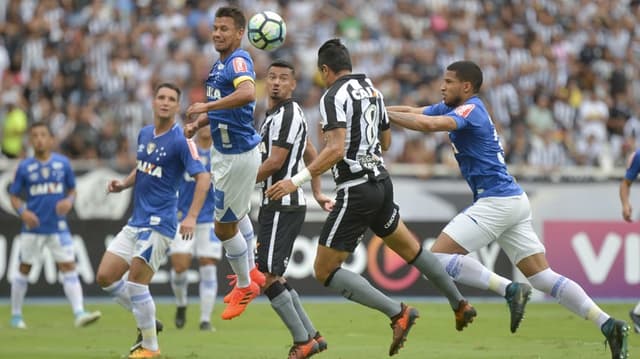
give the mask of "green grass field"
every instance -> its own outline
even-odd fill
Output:
[[[508,312],[505,304],[484,302],[475,303],[479,315],[475,322],[463,332],[455,332],[453,314],[445,303],[418,302],[413,304],[421,311],[421,317],[413,329],[405,346],[395,358],[561,358],[566,359],[611,358],[610,350],[604,348],[603,337],[594,325],[578,318],[559,305],[551,303],[531,303],[518,334],[509,333]],[[88,309],[102,311],[103,317],[99,322],[87,328],[77,329],[72,326],[72,319],[68,305],[26,305],[24,315],[29,329],[22,331],[9,328],[9,308],[7,304],[0,306],[5,314],[0,323],[0,358],[24,359],[39,358],[124,358],[135,337],[135,324],[132,316],[114,304],[102,304],[88,305]],[[189,308],[187,325],[181,331],[174,328],[173,321],[174,306],[166,304],[158,304],[158,316],[165,324],[165,330],[160,336],[160,346],[165,359],[194,358],[257,359],[286,358],[291,340],[288,332],[267,303],[263,301],[251,304],[243,316],[227,322],[218,318],[223,305],[216,304],[213,322],[217,332],[202,333],[198,329],[199,308],[195,304]],[[387,357],[391,334],[387,318],[377,312],[346,302],[314,303],[305,305],[314,323],[328,340],[329,350],[314,357],[320,359],[366,359]],[[603,308],[611,314],[626,320],[630,304],[604,304]],[[631,332],[628,338],[631,357],[640,352],[640,335]]]

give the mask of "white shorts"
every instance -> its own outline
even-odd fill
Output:
[[[47,234],[25,233],[21,233],[20,238],[20,263],[33,264],[41,258],[44,248],[48,249],[52,255],[56,263],[63,263],[74,262],[75,258],[72,238],[69,232],[64,233]]]
[[[516,264],[526,257],[539,253],[544,253],[545,249],[539,238],[533,229],[530,204],[527,195],[524,193],[518,196],[506,197],[495,197],[481,198],[451,220],[442,231],[448,235],[457,243],[468,251],[473,252],[496,240],[512,262]]]
[[[250,211],[251,197],[256,184],[256,178],[261,161],[261,155],[257,146],[251,150],[240,154],[223,154],[218,152],[213,146],[211,152],[211,171],[215,192],[215,219],[219,222],[237,222]]]
[[[172,242],[170,248],[170,254],[190,254],[193,256],[200,258],[207,258],[220,259],[222,256],[222,242],[215,236],[213,223],[202,223],[196,225],[194,236],[193,240],[183,240],[181,235],[179,233],[179,227],[175,238]]]
[[[171,238],[149,228],[142,228],[125,225],[108,246],[107,251],[111,252],[123,258],[126,262],[130,264],[133,257],[137,257],[144,260],[155,273],[161,265],[166,262],[167,253],[171,242]]]

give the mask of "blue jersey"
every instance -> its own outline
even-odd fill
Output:
[[[634,152],[628,164],[626,172],[624,178],[630,181],[634,181],[637,177],[640,172],[640,149],[639,149]]]
[[[262,140],[254,128],[253,115],[255,105],[255,101],[238,108],[210,111],[208,115],[214,146],[218,152],[226,154],[235,154],[247,152],[255,147]],[[217,60],[213,66],[205,83],[206,89],[207,101],[211,102],[227,96],[234,92],[237,85],[246,80],[255,81],[255,76],[252,59],[246,50],[238,48],[223,61]]]
[[[45,162],[41,162],[33,157],[27,158],[21,161],[16,171],[14,180],[9,189],[10,194],[18,196],[22,194],[26,194],[26,208],[36,214],[40,223],[39,227],[27,229],[23,224],[23,232],[42,234],[51,234],[63,232],[68,232],[67,222],[64,216],[57,215],[55,209],[57,203],[65,198],[70,190],[75,189],[75,177],[68,158],[58,153],[52,153],[49,159]]]
[[[136,227],[151,228],[171,238],[175,236],[177,225],[177,194],[180,183],[185,172],[192,176],[205,171],[204,167],[198,159],[197,149],[193,141],[186,139],[180,126],[175,125],[167,132],[158,136],[154,136],[154,126],[150,125],[143,128],[138,137],[133,213],[128,224]]]
[[[180,184],[178,194],[178,219],[182,220],[184,216],[188,213],[195,191],[195,179],[187,173],[185,172]],[[197,223],[208,223],[213,222],[213,217],[215,206],[215,202],[213,185],[211,183],[207,196],[197,219]],[[198,152],[201,162],[206,170],[210,172],[210,149],[206,149],[198,148]]]
[[[473,192],[474,200],[484,197],[502,197],[518,195],[524,192],[508,172],[504,158],[504,151],[501,145],[497,132],[489,115],[483,103],[477,96],[469,98],[464,104],[455,108],[447,106],[443,102],[427,107],[424,111],[425,115],[433,116],[442,115],[451,117],[457,122],[457,129],[448,133],[449,137],[462,174]]]

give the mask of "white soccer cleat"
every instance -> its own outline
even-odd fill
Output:
[[[77,315],[76,316],[74,324],[75,324],[75,327],[84,327],[89,325],[97,321],[101,316],[101,312],[99,311],[95,311],[90,313],[84,312],[83,312]]]
[[[11,319],[11,323],[10,324],[12,328],[19,329],[27,329],[26,323],[23,320],[22,316],[18,315],[13,315]]]

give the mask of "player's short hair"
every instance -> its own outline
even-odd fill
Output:
[[[345,70],[352,71],[352,65],[349,52],[345,45],[341,43],[340,39],[335,38],[327,41],[319,48],[318,53],[317,67],[320,68],[325,65],[334,72]]]
[[[29,127],[29,132],[35,128],[41,127],[45,128],[50,136],[53,136],[53,133],[51,128],[49,124],[46,123],[41,121],[39,121],[32,123]]]
[[[244,14],[238,7],[232,6],[223,6],[218,9],[215,14],[215,18],[222,17],[229,17],[233,19],[237,29],[244,29],[246,24],[246,18]]]
[[[176,85],[172,83],[166,82],[165,82],[156,86],[154,93],[154,95],[157,95],[160,89],[164,88],[168,88],[173,90],[176,91],[179,100],[180,99],[181,93],[181,92],[180,88]]]
[[[286,68],[290,69],[293,75],[295,75],[295,69],[293,64],[285,60],[281,59],[276,59],[269,65],[268,69],[270,69],[272,67],[279,67]]]
[[[483,79],[483,75],[481,70],[479,66],[474,62],[464,60],[466,61],[457,61],[450,64],[446,69],[446,70],[455,72],[457,78],[461,81],[466,82],[470,82],[473,87],[474,93],[478,93],[482,85]]]

